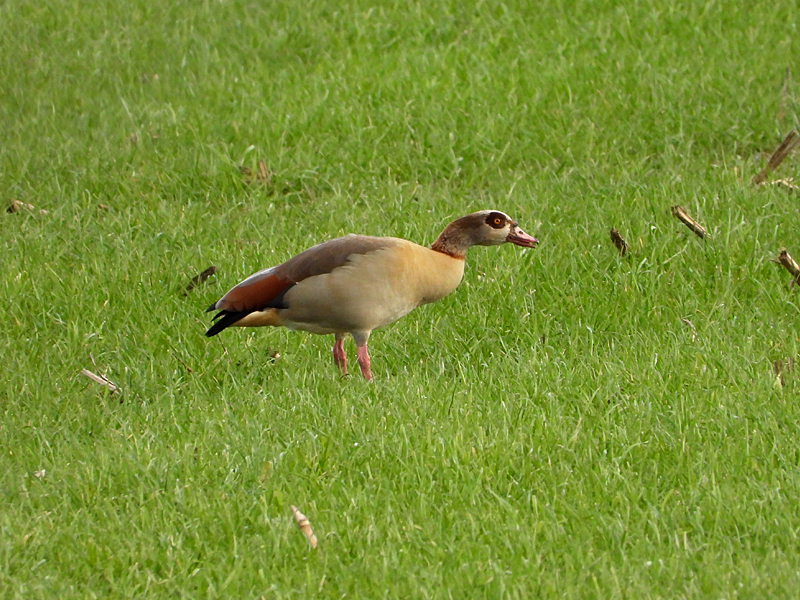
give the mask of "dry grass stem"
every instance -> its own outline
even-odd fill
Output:
[[[800,193],[800,186],[795,184],[793,178],[788,178],[786,179],[778,179],[771,182],[774,185],[783,189],[786,189],[790,193]]]
[[[309,545],[312,549],[316,549],[318,544],[317,538],[313,531],[308,518],[296,507],[292,505],[291,508],[294,519],[298,527],[304,535]]]
[[[176,359],[177,360],[186,368],[189,373],[193,373],[193,369],[187,365],[187,363],[181,359],[175,351],[171,350],[171,352]]]
[[[786,249],[782,249],[777,257],[771,261],[781,265],[792,275],[793,279],[791,285],[795,285],[800,279],[800,266],[789,254]]]
[[[186,288],[184,295],[186,295],[191,292],[194,288],[203,283],[212,275],[216,272],[217,268],[212,265],[199,274],[192,278]]]
[[[671,208],[672,215],[683,223],[700,238],[704,238],[707,234],[706,230],[698,223],[680,206],[676,205]]]
[[[753,179],[753,185],[760,185],[766,178],[768,174],[776,169],[788,155],[800,142],[800,137],[796,130],[791,130],[784,139],[772,155],[767,164]]]
[[[611,239],[619,251],[621,256],[625,256],[629,251],[629,247],[625,239],[624,239],[616,228],[610,228],[610,235]]]
[[[251,168],[246,166],[239,166],[240,173],[243,175],[244,182],[249,185],[254,182],[265,184],[271,183],[271,173],[267,167],[265,160],[262,159],[257,162],[257,173],[254,175]]]
[[[270,183],[271,179],[271,175],[267,168],[266,163],[263,159],[258,161],[258,171],[257,180],[261,183]]]
[[[90,379],[96,383],[105,387],[108,389],[109,393],[115,393],[119,388],[113,383],[105,377],[101,375],[98,375],[86,369],[82,369],[80,373],[84,376]]]

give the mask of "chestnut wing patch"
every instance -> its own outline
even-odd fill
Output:
[[[276,268],[270,268],[252,275],[234,287],[220,300],[210,307],[208,311],[216,309],[231,312],[250,312],[270,307],[279,308],[286,308],[282,304],[285,293],[296,283],[276,273]]]

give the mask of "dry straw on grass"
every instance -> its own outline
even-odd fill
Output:
[[[671,209],[672,215],[683,223],[700,238],[704,238],[707,234],[705,228],[698,223],[680,206],[675,205]]]
[[[753,179],[753,184],[756,185],[763,183],[767,176],[779,166],[788,155],[800,142],[800,137],[796,130],[791,130],[784,139],[772,155],[767,164]]]
[[[316,549],[318,544],[317,537],[315,535],[308,519],[298,508],[292,505],[291,508],[294,519],[298,527],[304,535],[309,545],[312,549]]]

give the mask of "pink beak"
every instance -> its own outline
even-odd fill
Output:
[[[512,228],[506,239],[506,241],[525,248],[534,248],[539,243],[537,239],[529,235],[514,225]]]

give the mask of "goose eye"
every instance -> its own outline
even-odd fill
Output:
[[[486,218],[485,223],[491,227],[495,229],[499,229],[503,228],[507,221],[506,217],[503,214],[496,212],[489,214]]]

